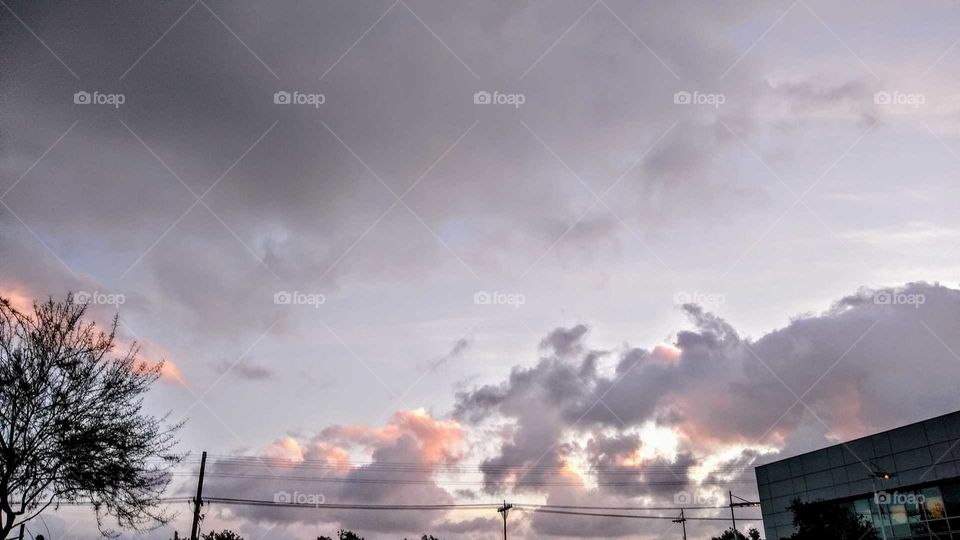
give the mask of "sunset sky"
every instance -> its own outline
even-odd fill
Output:
[[[617,0],[451,2],[440,0],[273,2],[206,0],[50,3],[1,0],[0,22],[0,295],[28,310],[32,300],[76,293],[102,325],[120,313],[119,345],[139,342],[144,360],[168,362],[146,405],[151,413],[186,420],[178,448],[189,455],[172,478],[170,497],[191,495],[201,451],[210,453],[205,495],[270,501],[283,492],[322,497],[326,503],[412,504],[499,503],[672,507],[685,496],[706,506],[726,503],[727,490],[754,500],[756,464],[959,409],[960,337],[960,3],[948,0],[915,2],[745,1],[636,2]],[[234,528],[249,540],[312,538],[344,526],[372,539],[496,537],[503,523],[493,510],[367,512],[211,505],[202,528]],[[509,519],[516,538],[680,538],[671,521],[590,518],[517,511]],[[90,538],[97,530],[89,508],[63,508],[31,529],[54,538]],[[133,538],[164,539],[189,533],[190,506],[176,502],[169,526]],[[688,522],[691,539],[721,533],[727,522]],[[758,509],[743,509],[742,525],[761,527]]]

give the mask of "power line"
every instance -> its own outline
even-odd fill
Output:
[[[290,503],[266,500],[244,499],[217,497],[204,497],[204,502],[217,502],[223,504],[245,504],[261,506],[297,507],[313,508],[320,507],[336,509],[401,509],[496,509],[502,505],[495,503],[412,504],[372,505],[363,505],[347,503],[326,503],[322,504]],[[719,510],[728,509],[727,505],[707,506],[597,506],[583,505],[556,505],[550,504],[516,503],[514,507],[535,510],[543,509],[548,510],[609,510],[632,511],[673,511],[682,509],[691,510]],[[194,503],[194,497],[170,497],[157,499],[161,503]],[[94,501],[64,501],[59,503],[60,506],[84,506],[93,505]],[[20,501],[12,501],[11,505],[19,505]]]
[[[519,503],[514,506],[520,507],[531,508],[564,509],[575,510],[639,510],[662,511],[671,511],[678,510],[682,508],[688,510],[719,510],[726,509],[727,505],[707,506],[661,506],[657,507],[645,506],[587,506],[565,505],[555,505],[549,504],[543,505],[525,504]]]
[[[314,509],[369,510],[375,511],[420,510],[489,510],[503,508],[500,504],[475,503],[425,504],[366,504],[344,503],[311,503],[216,497],[205,497],[203,502],[236,505],[287,508]],[[522,504],[518,503],[510,507],[533,512],[604,517],[642,518],[649,519],[674,519],[674,516],[656,516],[633,514],[622,514],[579,511],[582,510],[604,510],[608,509],[619,510],[648,511],[716,510],[727,508],[725,506],[677,507],[626,507],[578,506]],[[727,518],[713,517],[688,517],[692,520],[725,521]]]
[[[529,473],[563,471],[568,470],[568,465],[526,465],[522,464],[510,465],[470,464],[450,464],[438,463],[434,464],[416,463],[353,461],[331,462],[314,462],[283,460],[220,460],[210,464],[216,468],[233,468],[255,466],[267,468],[274,466],[302,470],[337,470],[346,467],[361,467],[372,470],[413,471],[438,471],[480,473],[525,471]],[[607,474],[670,473],[684,470],[686,468],[657,465],[590,465],[586,470]],[[727,474],[748,471],[753,467],[719,467],[711,470],[711,474]],[[183,468],[184,473],[194,470]],[[190,465],[181,461],[181,465]]]
[[[396,478],[370,477],[366,478],[353,476],[347,477],[317,477],[261,474],[245,474],[213,473],[209,472],[205,474],[209,478],[217,478],[263,480],[277,480],[289,482],[337,483],[350,484],[388,484],[411,485],[478,486],[487,486],[490,482],[482,480],[449,480],[430,478]],[[633,481],[605,482],[601,481],[592,483],[600,487],[628,487],[641,485],[646,486],[684,486],[690,483],[683,480],[637,480]],[[529,482],[538,486],[553,487],[572,487],[581,486],[582,482],[574,480],[564,481],[553,481]],[[751,482],[745,481],[734,482],[708,481],[697,484],[704,486],[755,485]],[[196,476],[194,475],[175,475],[179,476]]]
[[[629,514],[597,513],[575,511],[546,509],[542,508],[537,508],[532,511],[536,512],[554,514],[602,517],[623,518],[644,519],[672,520],[677,519],[673,516],[656,516]],[[685,519],[691,521],[695,520],[700,521],[726,521],[726,518],[714,517],[686,517]],[[522,510],[526,508],[520,505],[514,506]],[[680,507],[675,510],[681,510]]]
[[[292,508],[317,509],[381,510],[441,510],[464,509],[481,509],[486,510],[495,509],[500,505],[492,504],[368,504],[334,503],[313,504],[293,502],[230,498],[214,497],[205,497],[204,502],[232,505],[265,506]]]
[[[478,503],[415,504],[370,504],[317,502],[312,503],[289,500],[265,500],[219,497],[201,498],[207,455],[205,451],[201,457],[197,494],[193,500],[194,516],[191,540],[196,538],[200,507],[205,504],[239,505],[261,507],[325,510],[404,511],[495,510],[502,514],[504,540],[507,540],[507,513],[514,508],[525,512],[604,518],[663,520],[668,519],[681,525],[686,538],[685,521],[725,521],[725,518],[705,516],[687,518],[684,510],[719,510],[720,506],[680,507],[599,507],[564,505],[508,504],[505,500],[502,506]],[[486,485],[488,481],[452,482],[435,479],[435,475],[462,473],[470,474],[493,473],[490,466],[482,465],[469,469],[463,464],[389,463],[372,463],[356,466],[351,469],[352,476],[328,478],[325,472],[342,469],[346,463],[324,461],[304,462],[291,462],[283,460],[280,464],[296,470],[324,471],[324,477],[309,476],[248,474],[211,471],[210,477],[341,483],[429,484],[434,485]],[[644,470],[643,466],[611,468],[605,471],[600,467],[591,467],[591,472],[597,475],[614,476],[628,474],[632,476],[649,474],[653,471],[674,473],[674,468],[660,465],[651,465]],[[499,472],[523,471],[524,477],[535,471],[541,474],[559,476],[566,466],[509,466],[500,464]],[[244,457],[230,457],[217,463],[224,468],[262,465],[269,468],[262,458]],[[597,482],[597,486],[670,485],[687,485],[690,481],[678,479],[670,482],[643,480],[624,482]],[[390,473],[426,473],[430,478],[364,478],[356,476],[356,470],[362,476],[371,472]],[[671,515],[627,514],[613,511],[648,512],[661,512],[665,510],[681,512],[679,520]],[[580,486],[581,482],[539,482],[543,485]],[[700,481],[701,485],[719,481]],[[732,513],[734,507],[731,499],[730,508]],[[177,471],[170,475],[181,475]]]
[[[291,459],[282,457],[216,454],[208,454],[212,458],[216,458],[218,463],[240,462],[290,464],[305,466],[310,465],[328,465],[332,463],[346,463],[359,465],[366,464],[402,465],[424,466],[424,462],[414,461],[394,461],[390,462],[346,460],[333,462],[325,459]],[[608,465],[598,464],[594,466],[601,468],[619,468],[626,469],[649,468],[674,469],[683,468],[683,466],[649,463],[636,465]],[[510,464],[483,462],[462,462],[460,463],[437,464],[441,465],[466,466],[505,467],[525,467],[524,463]],[[745,470],[753,468],[752,466],[738,465],[718,465],[716,469]],[[190,463],[199,464],[200,458],[183,458],[179,463]],[[560,468],[564,465],[541,464],[536,467],[555,467]]]

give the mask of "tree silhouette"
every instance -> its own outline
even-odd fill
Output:
[[[719,536],[712,537],[712,540],[761,540],[760,534],[758,530],[754,528],[749,529],[746,536],[738,531],[735,531],[731,528],[726,530]]]
[[[138,350],[135,344],[123,354],[111,356],[118,321],[115,317],[106,334],[84,318],[87,306],[75,303],[71,294],[63,302],[51,300],[33,306],[32,314],[20,313],[6,299],[0,298],[0,480],[0,539],[6,538],[14,527],[33,518],[49,506],[74,501],[92,503],[100,530],[105,536],[104,518],[112,517],[121,528],[141,529],[166,522],[168,518],[159,506],[161,494],[169,481],[168,469],[181,458],[173,453],[174,434],[180,425],[165,428],[160,420],[142,412],[142,398],[159,375],[162,365],[150,366],[135,359]]]
[[[226,530],[218,531],[212,531],[206,534],[200,534],[200,540],[245,540],[241,536],[234,532],[230,530]]]
[[[341,540],[365,540],[353,532],[349,530],[344,530],[342,529],[337,531],[338,539]]]
[[[862,517],[839,505],[823,501],[805,502],[795,499],[788,508],[794,513],[793,523],[798,530],[788,538],[792,540],[817,540],[827,538],[838,540],[877,540],[878,536],[874,528]]]

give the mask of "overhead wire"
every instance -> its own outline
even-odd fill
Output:
[[[545,464],[533,465],[445,463],[344,461],[308,460],[292,460],[272,457],[213,455],[212,469],[204,474],[209,478],[273,480],[326,483],[469,486],[488,485],[486,480],[452,480],[434,477],[434,475],[461,476],[492,474],[531,476],[558,476],[568,471],[565,464]],[[313,503],[282,500],[265,500],[223,497],[204,497],[204,503],[279,508],[378,511],[410,511],[491,510],[499,508],[499,504],[469,503],[432,504],[397,504]],[[599,506],[514,503],[513,507],[526,512],[591,517],[637,519],[677,519],[672,515],[656,515],[622,512],[654,512],[715,511],[728,509],[728,505],[652,506]],[[635,465],[593,465],[587,471],[598,477],[607,479],[590,484],[600,487],[663,486],[687,485],[688,481],[681,478],[674,480],[650,480],[650,476],[672,474],[686,468],[657,464]],[[711,476],[696,485],[747,485],[753,483],[745,480],[722,480],[715,476],[748,470],[746,466],[730,465],[712,469]],[[324,475],[332,471],[351,471],[351,477],[308,476],[301,474],[273,474],[273,467],[294,472],[317,472]],[[549,480],[535,483],[540,486],[582,486],[582,482]],[[726,517],[688,516],[687,520],[726,521]],[[168,473],[174,476],[195,476],[195,471],[174,469]],[[177,464],[181,467],[198,464],[198,460],[187,458]],[[191,498],[166,498],[164,502],[193,502]],[[253,467],[265,469],[271,473],[246,472]],[[634,481],[616,479],[628,477],[645,477]],[[428,473],[430,478],[418,477],[417,473]]]
[[[214,497],[204,499],[204,503],[266,507],[312,509],[328,509],[382,511],[465,510],[494,510],[500,508],[499,503],[479,504],[454,503],[450,504],[365,504],[343,503],[303,503],[288,501],[277,501]],[[663,511],[678,512],[682,510],[725,510],[727,506],[673,507],[623,507],[542,505],[517,503],[511,506],[519,510],[537,513],[596,517],[640,519],[676,519],[674,515],[654,515],[599,512],[601,510],[644,511]],[[727,517],[699,516],[689,516],[686,520],[697,521],[728,521]],[[588,512],[583,510],[599,510],[596,512]]]
[[[335,469],[347,466],[399,470],[498,471],[509,470],[540,471],[563,470],[566,464],[538,464],[534,465],[520,464],[469,463],[378,462],[374,461],[356,461],[296,460],[280,458],[249,456],[210,456],[217,459],[210,464],[220,467],[243,466],[255,465],[285,467],[303,469]],[[686,470],[683,466],[652,464],[624,465],[611,465],[595,464],[590,466],[591,470],[613,473],[618,472],[630,474],[641,472],[659,471],[668,472]],[[711,468],[715,472],[736,472],[750,470],[752,466],[726,465]],[[198,460],[183,460],[180,465],[199,464]]]

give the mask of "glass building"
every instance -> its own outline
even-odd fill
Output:
[[[767,540],[778,540],[793,534],[792,514],[787,508],[795,498],[805,502],[829,501],[848,508],[874,525],[880,538],[888,539],[960,540],[960,411],[756,467],[763,522]]]

